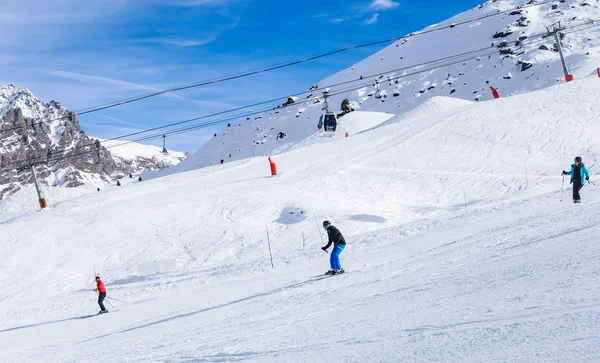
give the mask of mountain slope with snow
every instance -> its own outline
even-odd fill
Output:
[[[133,173],[138,173],[148,171],[164,170],[172,167],[178,164],[187,157],[186,153],[172,150],[165,151],[160,147],[152,145],[147,145],[123,140],[107,141],[99,139],[103,145],[109,148],[112,155],[119,163],[127,165]]]
[[[186,158],[182,153],[170,152],[165,155],[160,148],[131,143],[112,148],[110,152],[107,147],[115,146],[116,142],[96,145],[96,140],[87,136],[81,127],[76,115],[56,101],[44,103],[26,89],[19,90],[12,85],[0,86],[0,199],[17,191],[33,182],[33,178],[27,166],[31,164],[36,166],[38,180],[42,184],[54,186],[76,187],[84,184],[101,185],[112,182],[121,175],[142,171],[165,169]],[[118,157],[113,158],[113,151]]]
[[[195,361],[300,362],[325,360],[394,362],[402,361],[595,361],[600,355],[596,342],[600,295],[595,288],[598,272],[595,261],[600,252],[595,236],[600,232],[600,190],[593,185],[583,188],[583,206],[570,203],[570,188],[561,192],[561,173],[579,153],[596,179],[599,148],[598,79],[577,81],[513,97],[446,108],[431,106],[432,112],[386,120],[387,125],[323,143],[309,145],[275,156],[281,176],[271,177],[264,157],[240,160],[57,201],[47,211],[14,213],[0,219],[0,286],[0,346],[5,362],[86,361]],[[349,241],[341,260],[348,274],[326,278],[316,276],[328,269],[328,256],[319,249],[324,243],[319,222],[331,219]],[[116,311],[86,320],[78,317],[97,311],[93,281],[94,271],[102,275]],[[0,210],[21,202],[17,195],[0,203]]]
[[[499,0],[486,2],[445,21],[403,38],[351,67],[318,82],[319,87],[296,97],[295,103],[268,111],[247,119],[231,122],[230,126],[219,132],[178,169],[185,170],[208,166],[242,159],[257,155],[275,155],[289,150],[298,144],[306,145],[317,140],[317,123],[323,107],[323,88],[331,87],[330,108],[339,112],[342,101],[347,98],[354,108],[363,112],[374,112],[398,115],[418,110],[423,105],[440,97],[451,97],[458,103],[463,101],[478,102],[492,99],[491,86],[497,88],[501,97],[522,94],[566,82],[553,36],[547,36],[546,26],[558,21],[565,27],[562,43],[569,69],[576,79],[597,77],[596,68],[600,67],[600,38],[596,35],[600,16],[600,3],[571,0],[548,2],[513,0]],[[340,118],[340,125],[345,124],[346,115]],[[286,134],[284,139],[279,138],[280,133]]]

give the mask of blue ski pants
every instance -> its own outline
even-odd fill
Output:
[[[330,258],[330,263],[331,269],[341,269],[341,265],[340,261],[339,256],[345,247],[345,245],[335,245],[331,253]]]

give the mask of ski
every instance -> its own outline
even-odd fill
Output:
[[[95,314],[91,315],[88,315],[79,317],[80,319],[84,319],[92,317],[99,315],[100,314]]]
[[[85,319],[101,315],[107,314],[107,313],[119,311],[118,309],[114,310],[111,310],[105,313],[98,313],[90,315],[87,315],[79,317],[81,319]]]
[[[326,273],[318,275],[313,276],[310,278],[320,278],[333,276],[338,275],[344,274],[347,272],[345,271],[334,274]]]

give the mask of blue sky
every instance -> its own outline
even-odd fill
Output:
[[[112,0],[92,1],[70,0],[3,0],[0,13],[0,84],[13,84],[20,88],[28,88],[44,101],[54,99],[73,110],[77,110],[138,95],[309,56],[349,46],[406,34],[443,20],[477,5],[479,1],[455,0],[431,0],[395,1],[391,0],[337,1],[328,0],[284,1],[262,0]],[[348,67],[383,47],[379,46],[354,50],[313,62],[247,78],[180,92],[80,117],[80,122],[88,135],[106,138],[220,111],[305,90],[327,76]],[[168,138],[168,146],[174,149],[193,152],[221,126]]]

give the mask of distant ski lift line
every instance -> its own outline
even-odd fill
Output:
[[[383,73],[395,72],[433,63],[452,58],[492,48],[493,47],[487,46],[482,48],[473,50],[466,52],[445,57],[404,67],[397,69],[380,72],[375,75],[364,76],[367,78],[377,76]],[[277,101],[288,98],[290,95],[286,95],[278,98],[248,106],[246,106],[225,111],[214,114],[201,117],[199,118],[206,118],[247,108]],[[65,118],[64,116],[53,119],[32,123],[31,126],[40,125]],[[567,29],[574,29],[584,25],[593,24],[600,19],[591,19],[582,24],[571,27]],[[356,79],[335,84],[324,86],[325,87],[335,87],[341,85],[359,81],[362,79]],[[545,32],[528,37],[528,41],[547,35]],[[19,126],[2,130],[0,130],[0,133],[14,130],[22,128],[29,125]],[[113,140],[146,132],[148,131],[141,131],[141,132],[122,136],[107,140],[105,141],[111,141]],[[307,90],[291,95],[292,96],[300,96],[306,94]],[[578,31],[580,30],[572,30],[569,32],[563,31],[562,33],[567,34]],[[599,25],[592,25],[581,30],[585,30]],[[513,44],[518,41],[513,41],[506,44]],[[169,124],[164,127],[170,126]],[[191,120],[197,120],[198,118]],[[150,129],[152,132],[154,129]]]
[[[329,52],[285,63],[265,67],[247,72],[209,80],[197,83],[180,86],[145,95],[130,98],[101,105],[73,111],[76,116],[80,116],[132,103],[165,94],[179,91],[242,78],[295,65],[341,53],[347,51],[395,41],[442,30],[499,15],[509,12],[517,10],[540,6],[555,2],[555,0],[548,0],[537,3],[530,4],[526,3],[506,10],[488,14],[468,19],[447,25],[410,33],[404,36],[391,38],[348,47]],[[48,123],[63,119],[65,116],[48,120],[38,123],[39,124]],[[21,126],[13,129],[0,130],[0,133],[13,130],[25,126]]]
[[[136,142],[158,138],[164,135],[172,135],[190,131],[214,125],[242,117],[246,117],[271,110],[272,106],[263,110],[255,110],[250,113],[242,115],[238,115],[225,119],[209,121],[209,122],[157,134],[144,136],[136,139],[104,147],[109,148],[116,147]],[[142,131],[106,140],[105,142],[117,140],[129,136],[137,135],[161,129],[210,117],[272,102],[282,99],[287,97],[280,98],[210,115],[203,116]],[[74,148],[66,150],[58,151],[59,155],[56,155],[51,158],[45,156],[29,158],[8,163],[4,167],[20,163],[28,163],[43,159],[45,163],[55,162],[68,157],[72,157],[89,153],[94,152],[95,149],[84,151],[69,155],[68,152],[83,148],[78,146]],[[495,48],[494,51],[483,54],[469,56],[469,58],[460,60],[445,64],[438,65],[396,77],[397,78],[403,78],[471,60],[473,56],[484,56],[494,54],[499,51]],[[337,95],[354,90],[369,86],[372,82],[368,82],[355,87],[344,89],[330,95]],[[392,72],[409,68],[413,68],[418,65],[411,66],[385,72],[380,72],[376,75],[383,73]],[[545,36],[546,32],[528,38],[528,40]],[[313,102],[310,100],[300,102],[294,104],[299,105]],[[338,83],[337,85],[357,82],[355,80]],[[589,22],[570,28],[572,29],[590,24]],[[599,26],[600,24],[590,25],[583,30]],[[441,59],[454,58],[461,55],[458,55],[446,57]],[[423,63],[429,64],[440,60],[436,60]],[[461,54],[468,54],[476,51],[469,51]],[[574,32],[582,30],[571,30],[568,34]],[[530,42],[534,44],[540,41]],[[481,48],[488,49],[491,47]],[[508,42],[509,44],[515,42]]]
[[[211,121],[198,125],[190,126],[154,135],[145,136],[132,140],[113,145],[107,146],[105,148],[111,148],[120,146],[135,142],[153,139],[166,135],[170,135],[182,133],[214,125],[238,118],[254,115],[271,110],[271,107],[263,110],[255,110],[250,113],[243,115],[238,115],[224,119]],[[61,159],[90,153],[96,151],[93,149],[69,155],[66,153],[83,148],[79,146],[71,149],[60,151],[53,158],[39,157],[35,157],[16,161],[3,166],[6,167],[19,163],[29,163],[43,159],[45,163],[55,162]],[[104,141],[114,141],[124,137],[141,134],[153,131],[218,115],[268,103],[274,101],[271,100],[240,108],[200,117],[158,127],[126,135]],[[474,56],[484,56],[493,54],[499,52],[495,48],[493,52],[471,56],[467,59],[463,59],[449,63],[439,65],[413,72],[409,74],[399,76],[396,78],[402,78],[463,62],[468,61]],[[600,24],[594,24],[596,20],[592,20],[580,25],[572,27],[570,32],[562,32],[567,34],[599,26]],[[369,86],[371,82],[359,86],[340,90],[332,95],[337,95],[354,90]],[[545,36],[547,34],[543,33],[528,38],[528,40]],[[312,102],[309,99],[295,104],[300,105]],[[355,80],[343,82],[337,85],[357,82]],[[588,25],[585,29],[573,30],[584,25]],[[443,58],[441,59],[454,58],[461,55],[456,55]],[[423,63],[426,64],[433,63],[440,60],[436,60]],[[539,42],[539,39],[534,42],[530,42],[531,45]],[[399,69],[412,68],[417,65],[415,65]],[[383,73],[399,71],[397,70],[391,70]],[[475,51],[462,53],[467,54],[475,52]],[[284,97],[276,99],[277,100],[284,99]],[[488,49],[491,47],[481,48]],[[509,44],[515,42],[508,42]]]
[[[440,58],[403,67],[398,69],[380,72],[375,75],[371,75],[365,76],[366,78],[378,76],[379,74],[403,70],[438,62],[449,59],[489,49],[493,47],[487,46],[482,48],[477,49],[466,52]],[[220,115],[220,114],[232,112],[243,109],[268,103],[270,103],[286,99],[290,96],[301,96],[308,93],[306,90],[298,93],[280,97],[248,106],[233,109],[201,117],[203,118]],[[360,78],[326,86],[324,87],[334,87],[345,84],[361,81],[362,79]],[[40,125],[65,118],[65,116],[30,124],[32,126]],[[0,130],[0,132],[6,132],[26,127],[24,126],[19,126],[7,129]],[[130,134],[107,140],[104,141],[110,141],[124,137],[131,136]],[[509,44],[514,43],[517,41],[515,41],[507,43]],[[536,36],[533,36],[528,39],[532,39]]]
[[[260,113],[269,111],[273,108],[271,106],[263,110],[255,110],[250,113],[242,115],[238,115],[220,120],[215,120],[202,124],[188,127],[167,132],[162,132],[158,134],[149,136],[144,136],[140,138],[109,146],[104,147],[111,148],[131,143],[158,138],[165,134],[168,135],[174,134],[210,126],[242,117],[252,116]],[[121,139],[126,137],[138,135],[162,129],[228,113],[273,102],[288,97],[281,97],[275,99],[213,114],[190,119],[128,134],[105,140],[104,143]],[[490,55],[499,52],[495,49],[484,54],[471,55],[467,58],[462,58],[456,61],[450,63],[437,65],[429,68],[420,70],[404,75],[399,76],[396,78],[403,78],[437,69],[471,60],[473,57]],[[15,161],[4,166],[41,159],[47,160],[47,162],[59,160],[66,157],[71,157],[84,154],[93,151],[82,151],[84,152],[68,155],[64,154],[60,155],[61,152],[65,153],[79,149],[86,148],[79,146],[74,148],[57,152],[58,154],[49,159],[45,156],[36,157]],[[353,90],[357,90],[372,84],[370,82],[340,90],[330,96],[338,95]],[[312,100],[305,100],[300,102],[295,103],[295,105],[302,105],[306,103],[312,103]],[[340,82],[339,85],[357,82],[358,80]],[[402,70],[418,66],[416,65],[400,68]],[[443,58],[454,58],[457,56]],[[399,70],[391,70],[391,72]],[[488,47],[483,49],[490,49]],[[473,53],[473,51],[467,53]],[[432,62],[426,62],[425,64]]]
[[[224,119],[211,121],[198,125],[190,126],[153,135],[145,136],[113,145],[105,146],[108,149],[136,142],[159,138],[165,135],[172,135],[190,131],[214,125],[242,117],[250,116],[269,111],[273,108],[271,107],[261,110],[255,110],[250,113],[242,115],[238,115]],[[15,161],[4,165],[4,167],[20,163],[28,163],[43,160],[43,163],[57,162],[61,159],[87,154],[95,151],[95,149],[88,150],[68,155],[67,153],[79,149],[87,148],[79,146],[71,149],[59,151],[51,159],[45,156],[35,157]],[[244,108],[243,107],[234,110],[226,111],[217,114],[209,115],[187,120],[150,129],[122,136],[104,141],[104,142],[113,141],[129,136],[141,134],[181,124],[190,122],[224,113],[236,111]],[[409,74],[399,76],[396,78],[403,78],[437,69],[471,60],[473,55],[466,59],[461,59],[450,63],[439,65],[413,72]],[[332,94],[333,96],[354,90],[369,86],[372,82],[368,82],[355,87],[342,90]],[[306,103],[312,103],[312,100],[306,100],[301,102],[295,103],[295,105],[302,105]],[[494,51],[483,54],[477,56],[484,56],[494,54],[499,51],[495,49]],[[245,108],[251,107],[273,101],[266,101],[261,103],[247,106]],[[344,84],[357,81],[348,81],[342,83]],[[408,67],[413,68],[414,66]]]
[[[436,27],[421,31],[413,32],[401,37],[395,37],[363,44],[351,46],[333,51],[288,62],[259,68],[245,73],[231,75],[191,84],[181,86],[145,95],[105,104],[75,111],[76,115],[82,115],[135,102],[164,94],[207,85],[246,77],[291,66],[326,57],[347,51],[391,42],[420,35],[426,34],[450,28],[491,17],[503,14],[508,12],[531,7],[544,5],[555,1],[553,0],[547,0],[539,3],[528,4],[526,3],[504,11],[500,11],[464,20],[463,21],[444,26]]]
[[[186,132],[210,126],[243,117],[250,116],[269,111],[273,108],[271,107],[261,110],[254,110],[250,113],[234,116],[224,119],[218,120],[214,120],[201,124],[159,133],[159,134],[145,136],[113,145],[105,146],[107,149],[124,145],[131,143],[159,138],[165,135],[172,135]],[[275,99],[216,113],[165,125],[129,134],[106,140],[103,142],[115,141],[129,136],[133,136],[207,118],[252,107],[254,107],[286,98],[288,96]],[[96,151],[95,149],[88,150],[69,155],[67,153],[71,151],[75,151],[86,147],[78,146],[74,148],[60,151],[50,159],[45,156],[35,157],[19,160],[3,165],[3,167],[21,163],[29,163],[39,161],[43,163],[55,162],[68,157],[72,157],[89,153]],[[494,54],[499,51],[494,47],[493,51],[482,54],[472,55],[468,58],[434,66],[395,77],[396,78],[403,78],[467,61],[472,60],[472,57],[480,57]],[[477,50],[467,52],[439,59],[384,72],[378,72],[377,75],[390,72],[395,72],[415,67],[419,65],[435,63],[441,60],[452,58],[476,52]],[[586,21],[586,23],[571,27],[569,31],[562,31],[567,34],[592,28],[600,25],[595,23],[599,19],[594,19]],[[369,86],[372,82],[370,82],[340,90],[330,95],[330,97]],[[527,38],[529,45],[537,43],[543,39],[538,39],[533,42],[529,42],[533,39],[545,37],[546,33],[541,33]],[[324,88],[356,82],[359,80],[351,80],[324,87]],[[311,99],[298,102],[294,105],[302,105],[306,103],[312,103]],[[574,30],[584,25],[588,25],[585,29]],[[491,47],[480,48],[480,50],[490,49]],[[517,42],[515,41],[506,43],[509,44]],[[376,75],[366,76],[368,77],[375,77]],[[307,93],[305,91],[297,95]]]

